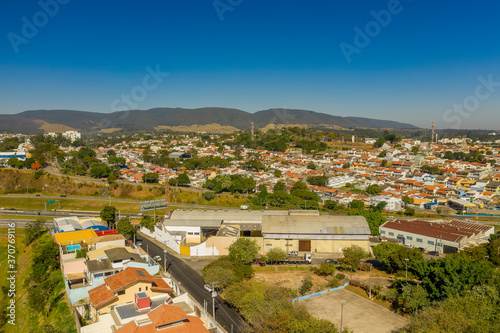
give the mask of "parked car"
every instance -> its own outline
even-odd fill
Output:
[[[438,256],[441,254],[437,251],[429,251],[428,254],[434,256]]]
[[[60,197],[67,197],[65,196],[67,195],[64,194],[60,195]]]
[[[337,261],[333,259],[326,259],[325,262],[328,263],[333,263],[337,265],[338,265],[338,261]]]
[[[212,288],[209,284],[205,284],[204,287],[208,292],[212,292],[213,289]]]
[[[136,245],[138,246],[142,246],[142,241],[136,241]]]
[[[153,260],[157,261],[155,262],[161,261],[161,256],[157,255],[158,256],[153,257]]]
[[[298,256],[298,252],[296,251],[291,251],[287,254],[290,256]]]

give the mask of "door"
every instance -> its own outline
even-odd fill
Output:
[[[311,240],[299,240],[299,251],[311,252]]]

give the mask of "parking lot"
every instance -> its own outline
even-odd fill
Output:
[[[340,327],[341,313],[341,301],[345,302],[343,313],[343,326],[347,327],[357,333],[367,332],[374,333],[385,333],[401,327],[406,324],[406,320],[375,304],[357,295],[346,290],[341,290],[316,297],[301,301],[307,308],[311,314],[315,317],[328,320]]]

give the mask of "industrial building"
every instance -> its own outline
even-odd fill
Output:
[[[459,251],[467,246],[486,242],[490,235],[494,233],[494,227],[471,222],[457,221],[444,222],[417,220],[402,220],[398,219],[393,221],[388,221],[381,225],[379,229],[381,235],[390,238],[397,239],[407,246],[413,247],[422,248],[428,251],[437,251],[441,253],[453,253]]]
[[[54,233],[69,232],[73,231],[86,230],[91,229],[95,231],[103,231],[108,230],[108,227],[102,222],[101,218],[95,217],[78,217],[75,216],[71,217],[53,218]]]
[[[278,247],[288,252],[293,251],[332,253],[342,253],[342,249],[353,245],[357,245],[368,251],[370,231],[367,221],[363,216],[344,216],[320,215],[318,211],[308,210],[292,210],[288,211],[280,210],[261,210],[257,211],[243,210],[176,210],[167,218],[163,222],[162,229],[157,228],[151,236],[166,243],[169,247],[180,253],[193,256],[216,255],[224,255],[228,253],[228,247],[239,237],[250,237],[256,240],[261,249],[263,255],[273,248]]]

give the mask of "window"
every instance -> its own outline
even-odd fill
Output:
[[[141,287],[140,286],[138,291],[140,292],[141,291]]]
[[[394,233],[393,232],[389,232],[389,236],[394,236]]]
[[[145,288],[146,292],[148,290],[148,286],[146,286]]]
[[[117,294],[120,295],[124,295],[125,294],[125,290],[120,290],[122,291],[118,291]]]
[[[405,237],[401,234],[398,234],[397,237],[399,238],[403,238]]]
[[[411,236],[407,236],[408,241],[409,240],[413,240],[413,237]]]
[[[428,241],[427,243],[430,245],[434,245],[434,241]]]
[[[381,235],[382,234],[383,234],[387,233],[383,230],[380,230]]]
[[[424,241],[422,239],[418,238],[416,238],[417,243],[418,242],[421,243]]]

